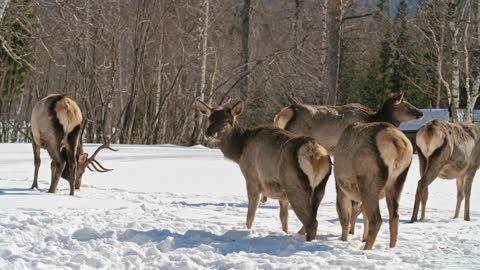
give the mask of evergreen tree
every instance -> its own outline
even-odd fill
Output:
[[[394,91],[407,91],[410,89],[408,79],[409,81],[409,75],[412,73],[413,67],[409,62],[407,58],[408,56],[408,38],[409,40],[408,32],[407,17],[408,9],[407,0],[401,0],[398,7],[397,14],[395,20],[395,24],[397,31],[397,35],[395,44],[395,48],[393,68],[392,86]]]

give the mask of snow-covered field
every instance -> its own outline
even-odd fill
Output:
[[[472,221],[452,220],[456,197],[455,181],[436,180],[431,186],[427,212],[427,222],[409,224],[418,174],[418,160],[415,156],[400,203],[399,243],[395,249],[389,249],[388,217],[384,200],[381,205],[384,222],[373,250],[365,252],[360,240],[363,226],[361,216],[356,226],[356,234],[346,242],[339,241],[340,227],[335,208],[335,193],[333,177],[329,181],[325,198],[320,207],[318,216],[319,226],[317,240],[309,243],[295,233],[301,225],[291,210],[289,220],[291,234],[281,232],[277,202],[272,199],[259,207],[252,230],[246,230],[244,224],[247,208],[244,180],[236,164],[225,160],[219,151],[198,147],[187,148],[167,145],[157,146],[118,146],[119,152],[102,152],[98,157],[106,167],[115,168],[113,172],[105,174],[86,172],[81,190],[73,197],[68,196],[68,182],[61,180],[57,194],[47,194],[50,181],[49,159],[46,152],[42,152],[43,159],[39,181],[40,190],[30,190],[33,174],[33,156],[29,144],[0,144],[0,269],[88,269],[97,268],[120,269],[382,269],[467,269],[480,269],[480,184],[477,178],[473,185],[472,200]],[[88,153],[95,146],[86,146]]]

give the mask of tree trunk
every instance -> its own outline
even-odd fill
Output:
[[[202,40],[201,57],[202,60],[200,68],[200,87],[199,91],[200,99],[203,100],[205,99],[206,74],[207,68],[207,62],[208,40],[209,14],[209,0],[204,0],[204,12],[205,14],[204,19],[204,23],[201,40]],[[198,120],[198,129],[196,129],[197,135],[194,143],[200,142],[202,137],[204,126],[203,128],[204,123],[203,121],[204,117],[199,116],[197,122]]]
[[[295,0],[295,12],[294,31],[293,35],[294,41],[294,50],[296,54],[298,53],[299,45],[299,38],[301,26],[301,22],[300,15],[302,8],[303,4],[303,0]]]
[[[87,134],[88,142],[95,142],[96,125],[96,121],[95,117],[94,106],[90,103],[94,101],[94,98],[89,99],[94,96],[94,71],[95,67],[94,58],[94,43],[93,39],[94,34],[93,23],[93,4],[92,0],[87,0],[85,14],[86,14],[85,25],[85,41],[84,70],[83,74],[84,78],[84,88],[81,94],[89,103],[87,109],[90,111],[86,114],[90,116],[91,125],[89,129],[86,129]]]
[[[323,80],[323,91],[325,95],[324,100],[326,104],[336,104],[336,96],[338,80],[340,53],[340,39],[342,15],[342,0],[328,0],[327,5],[327,46]]]
[[[160,117],[159,113],[161,108],[160,107],[162,89],[162,85],[163,58],[164,33],[165,28],[163,20],[161,21],[160,30],[160,42],[158,54],[159,54],[157,75],[157,84],[155,104],[155,115],[157,116],[155,120],[154,121],[154,131],[152,143],[155,144],[158,142],[158,137],[160,126]]]
[[[464,116],[463,121],[468,122],[472,122],[472,116],[474,107],[476,100],[473,95],[470,83],[470,62],[468,42],[469,38],[469,27],[471,23],[471,12],[467,11],[468,12],[467,19],[465,26],[463,41],[464,66],[465,80],[465,90],[467,97],[467,103],[466,107],[464,111]],[[469,0],[464,4],[469,6],[470,2]]]
[[[451,122],[458,122],[459,120],[458,114],[459,104],[460,77],[460,66],[458,46],[458,28],[455,21],[455,15],[454,17],[456,7],[453,7],[453,10],[450,10],[450,18],[449,27],[452,34],[452,71],[451,94],[451,101],[450,105],[451,113]]]
[[[246,75],[239,84],[240,90],[240,98],[246,101],[248,97],[249,93],[249,77],[248,73],[250,72],[249,65],[249,59],[250,55],[249,48],[250,19],[251,5],[251,0],[244,0],[244,3],[241,15],[242,19],[242,45],[241,54],[242,62],[241,60],[242,68],[241,76]]]

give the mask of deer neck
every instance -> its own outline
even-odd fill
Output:
[[[241,128],[236,121],[232,130],[228,136],[224,139],[222,141],[219,146],[220,149],[226,158],[230,159],[238,163],[242,154],[246,139],[245,131]]]
[[[391,110],[385,105],[377,111],[377,112],[370,115],[369,114],[368,122],[386,122],[392,124],[397,127],[400,125],[400,122],[397,120],[393,118],[393,114]]]

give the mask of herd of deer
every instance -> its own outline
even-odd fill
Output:
[[[349,104],[341,106],[328,106],[296,104],[282,109],[274,118],[273,126],[263,126],[251,129],[243,129],[236,120],[245,107],[243,101],[237,100],[215,107],[197,98],[195,105],[198,111],[208,117],[208,126],[205,132],[206,138],[220,149],[226,158],[238,163],[246,181],[248,204],[246,227],[251,228],[260,199],[270,198],[279,200],[282,230],[288,233],[288,208],[290,203],[294,212],[303,225],[299,233],[306,234],[306,240],[310,241],[316,238],[318,224],[316,219],[318,208],[324,196],[326,185],[332,170],[331,155],[335,163],[334,170],[337,197],[336,206],[342,229],[341,239],[346,241],[349,234],[353,234],[358,214],[363,213],[365,249],[371,249],[382,224],[378,201],[385,196],[389,213],[390,237],[390,248],[396,245],[398,234],[400,196],[412,160],[413,148],[406,136],[397,128],[400,123],[424,117],[423,113],[404,99],[403,93],[394,93],[387,97],[381,109],[376,112],[359,104]],[[451,123],[439,120],[432,120],[419,129],[416,136],[421,178],[418,183],[411,222],[417,221],[420,202],[422,206],[421,221],[425,220],[425,210],[428,197],[428,186],[437,177],[457,180],[457,200],[454,218],[458,218],[462,201],[465,197],[464,220],[470,220],[470,194],[474,175],[480,164],[480,127],[469,123]],[[51,157],[51,183],[49,191],[55,193],[60,177],[67,179],[70,185],[70,195],[80,188],[82,176],[86,168],[102,172],[108,171],[94,158],[102,148],[116,151],[109,146],[111,139],[99,147],[90,158],[83,150],[82,135],[85,125],[80,108],[73,99],[64,95],[54,94],[39,101],[33,108],[31,122],[35,170],[32,188],[38,188],[37,180],[40,163],[40,148],[45,148]]]

